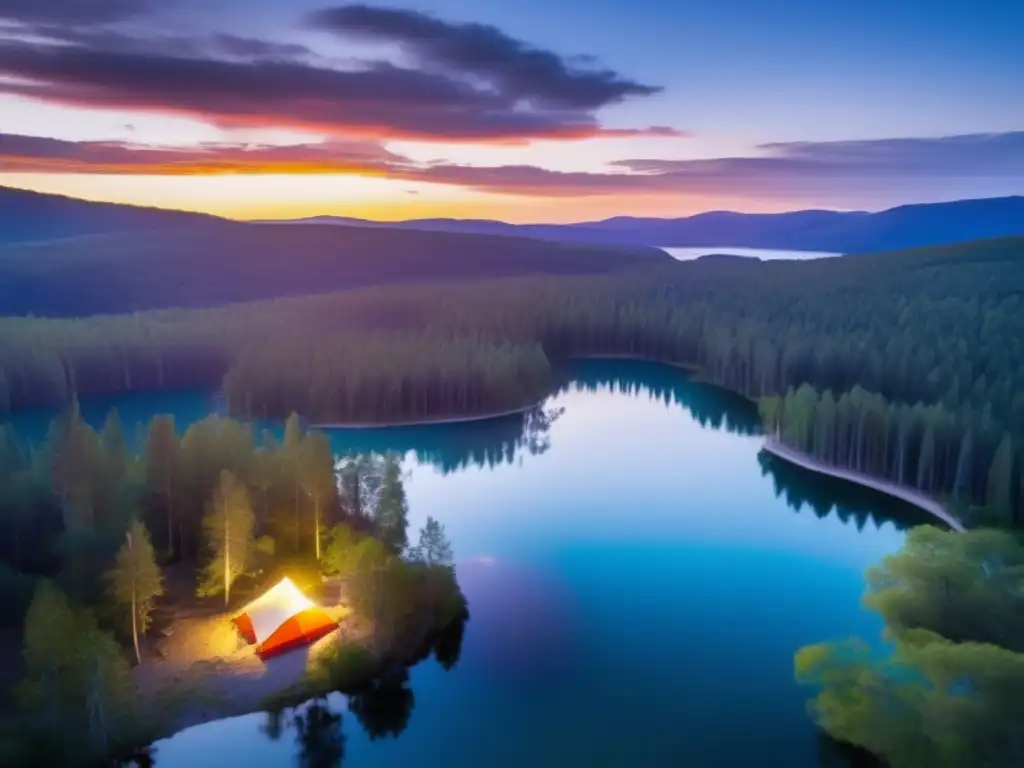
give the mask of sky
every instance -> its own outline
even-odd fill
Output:
[[[543,222],[596,220],[618,215],[671,217],[711,210],[770,212],[808,208],[879,210],[903,204],[1024,193],[1023,4],[994,0],[861,0],[855,3],[814,0],[410,0],[402,4],[333,4],[319,0],[0,0],[0,185],[101,200],[195,210],[244,219],[331,214],[390,220],[437,216]]]

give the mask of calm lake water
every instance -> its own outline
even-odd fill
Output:
[[[690,248],[677,248],[671,247],[661,248],[674,258],[681,261],[694,260],[708,254],[726,254],[756,258],[764,260],[804,260],[839,256],[839,253],[819,251],[789,250],[766,249],[718,246],[714,247]]]
[[[793,682],[793,653],[803,644],[855,634],[877,639],[882,622],[860,608],[864,569],[901,545],[905,525],[928,521],[922,513],[874,492],[812,475],[762,454],[750,404],[721,391],[689,383],[677,369],[627,361],[591,361],[573,366],[570,383],[534,416],[467,425],[344,432],[332,436],[337,449],[405,450],[412,532],[430,515],[442,520],[453,543],[459,578],[471,612],[456,665],[447,672],[433,657],[412,668],[407,681],[378,706],[396,735],[372,739],[340,694],[328,700],[340,719],[345,768],[581,766],[778,766],[788,768],[819,765],[818,738],[805,710],[806,693]],[[230,763],[250,767],[340,764],[299,760],[303,742],[287,715],[275,739],[263,713],[193,727],[155,745],[159,768],[215,768]],[[128,429],[154,411],[175,411],[181,424],[205,414],[215,404],[200,393],[123,398],[117,404]],[[22,432],[41,430],[44,413],[19,415]],[[99,422],[109,403],[87,404],[86,416]]]

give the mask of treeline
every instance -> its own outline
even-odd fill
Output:
[[[282,419],[297,411],[313,423],[382,423],[393,419],[426,421],[440,414],[453,417],[514,410],[537,403],[551,390],[551,366],[539,344],[514,344],[484,338],[439,336],[423,333],[343,333],[323,336],[314,335],[291,344],[256,345],[242,352],[222,380],[230,411],[239,416]]]
[[[894,404],[857,386],[837,397],[830,389],[820,394],[806,384],[784,396],[763,397],[759,404],[766,428],[784,443],[824,462],[890,480],[898,484],[914,487],[929,495],[954,498],[976,506],[969,511],[970,522],[1018,527],[1024,525],[1024,485],[1016,468],[1015,443],[1008,429],[994,420],[987,408],[978,415],[970,411],[950,411],[942,404]]]
[[[329,358],[328,345],[307,340],[368,331],[383,352],[362,360],[361,371],[344,373],[347,398],[351,382],[402,369],[405,342],[383,343],[379,334],[423,334],[417,359],[451,360],[451,381],[470,380],[472,355],[453,352],[452,340],[474,338],[513,351],[539,344],[552,367],[580,355],[626,355],[650,357],[699,367],[706,379],[750,397],[781,396],[803,384],[838,397],[857,387],[897,407],[942,407],[954,420],[946,441],[959,445],[969,431],[975,463],[989,465],[978,435],[988,429],[1009,433],[1013,449],[1024,437],[1024,238],[1008,238],[949,247],[802,262],[697,261],[620,273],[612,277],[512,279],[469,285],[387,287],[340,294],[250,304],[214,310],[170,311],[77,320],[8,319],[0,322],[0,407],[15,409],[36,403],[144,389],[191,386],[218,387],[233,362],[250,353],[267,364],[253,366],[251,386],[239,369],[231,379],[232,389],[273,394],[272,380],[287,381],[287,369],[272,370],[276,350],[317,348]],[[931,479],[937,490],[956,485],[975,504],[985,504],[981,480],[957,484],[944,462]],[[332,402],[339,395],[314,393],[312,370],[289,397],[305,402]],[[393,396],[387,411],[378,400],[376,417],[402,421],[401,400]],[[1024,454],[1011,450],[1012,488],[1018,488]],[[435,393],[432,407],[453,407],[460,402],[456,389],[441,398]],[[1012,492],[1011,506],[1019,517],[1020,493]],[[340,354],[329,365],[336,371],[345,367]],[[247,352],[257,346],[271,349],[264,354]]]

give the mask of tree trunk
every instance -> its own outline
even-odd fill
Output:
[[[169,556],[173,561],[174,553],[173,526],[173,511],[171,496],[171,486],[169,468],[169,462],[165,469],[165,495],[167,507],[167,528]]]
[[[321,554],[319,530],[320,520],[320,498],[318,495],[314,497],[314,528],[315,552],[316,560],[319,562]]]
[[[141,657],[138,638],[137,613],[136,572],[136,568],[137,564],[135,559],[132,535],[129,531],[126,536],[132,563],[132,597],[131,604],[132,632],[133,642],[137,663],[141,666]]]
[[[225,502],[222,508],[222,513],[224,517],[224,579],[225,607],[229,604],[230,583],[230,537],[229,519],[227,505]]]

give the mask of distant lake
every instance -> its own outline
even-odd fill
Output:
[[[554,768],[563,766],[661,768],[816,768],[820,742],[804,706],[810,692],[793,682],[793,654],[803,644],[855,635],[878,639],[881,621],[860,607],[864,570],[901,546],[906,525],[928,521],[923,513],[875,492],[808,473],[763,453],[753,406],[739,397],[688,381],[678,369],[633,361],[593,361],[574,364],[564,387],[535,414],[472,424],[331,432],[334,448],[404,452],[413,536],[430,514],[443,522],[454,545],[458,577],[471,609],[457,664],[447,672],[432,657],[412,668],[406,684],[374,709],[374,716],[397,718],[400,735],[370,739],[364,726],[365,706],[350,712],[342,695],[330,697],[345,741],[344,768]],[[154,745],[159,768],[218,768],[226,763],[254,768],[338,763],[295,762],[301,750],[310,748],[287,719],[275,739],[264,713],[192,727]],[[217,403],[199,392],[125,398],[119,409],[129,434],[148,411],[175,412],[181,427]],[[39,434],[42,413],[18,422],[19,429]],[[99,422],[103,408],[82,407],[87,418]]]
[[[788,250],[728,247],[726,246],[717,246],[713,247],[689,248],[678,248],[666,247],[662,249],[676,259],[682,261],[694,260],[702,256],[710,254],[725,254],[756,258],[764,260],[804,260],[840,256],[840,253],[817,251]]]

